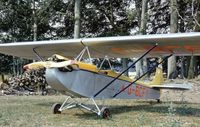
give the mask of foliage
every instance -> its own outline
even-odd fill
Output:
[[[163,33],[167,33],[169,32],[170,18],[169,1],[157,0],[157,2],[154,2],[154,0],[150,0],[149,2],[149,6],[148,13],[149,14],[147,26],[148,26],[147,31],[150,34]]]
[[[6,0],[0,0],[0,42],[2,43],[20,41],[33,41],[33,24],[36,23],[37,25],[37,40],[61,39],[64,38],[73,38],[74,20],[74,0]],[[136,34],[139,30],[141,18],[141,0],[101,0],[97,1],[93,0],[81,0],[81,37],[89,37],[112,36],[127,35]],[[147,25],[147,34],[163,33],[169,33],[170,17],[170,13],[169,1],[165,0],[148,0],[148,10],[146,15],[148,20]],[[200,2],[197,0],[178,0],[178,4],[177,9],[179,19],[178,24],[180,32],[191,31],[200,31],[200,12],[199,14]],[[12,62],[12,57],[8,59]]]
[[[12,61],[10,60],[12,60],[12,56],[8,56],[6,55],[0,54],[0,60],[1,58],[0,67],[0,74],[6,73],[10,73],[11,71],[10,65],[11,66],[12,65]]]
[[[130,22],[128,18],[131,15],[128,15],[127,11],[127,6],[129,5],[130,1],[116,0],[118,1],[112,0],[97,1],[93,0],[91,1],[85,0],[83,0],[82,5],[84,11],[82,11],[82,16],[83,16],[81,20],[82,22],[82,33],[86,35],[87,36],[105,36],[124,35],[129,35],[131,28],[133,28],[135,24]]]

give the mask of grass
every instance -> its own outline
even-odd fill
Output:
[[[174,103],[169,102],[158,104],[154,101],[147,101],[125,100],[107,100],[103,103],[110,108],[113,117],[109,120],[102,119],[96,116],[96,114],[86,111],[82,111],[78,109],[72,109],[63,111],[62,114],[52,114],[51,109],[51,105],[58,102],[62,103],[66,96],[0,96],[0,126],[3,127],[5,126],[18,127],[72,127],[119,127],[123,126],[130,127],[193,127],[200,127],[200,104]],[[102,102],[97,101],[101,104]]]

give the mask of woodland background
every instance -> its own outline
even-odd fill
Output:
[[[140,34],[155,34],[184,32],[196,32],[200,31],[200,0],[97,0],[99,1],[93,0],[0,0],[0,43],[29,41],[42,40],[50,40],[85,37],[94,37],[117,36],[129,35],[132,36]],[[193,78],[199,75],[200,65],[200,56],[181,56],[179,57],[171,57],[163,66],[163,67],[169,78],[175,78],[179,75],[180,78]],[[22,66],[27,63],[32,62],[29,60],[25,60],[15,57],[0,54],[0,74],[8,74],[19,75],[23,73]],[[149,59],[144,59],[138,63],[136,67],[137,75],[141,75],[140,69],[148,65]],[[125,67],[130,59],[126,58],[117,63],[113,62],[113,64],[119,64]]]

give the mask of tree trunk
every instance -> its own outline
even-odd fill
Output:
[[[144,73],[148,71],[147,63],[148,65],[147,61],[148,62],[146,57],[144,58],[143,59],[143,63],[142,72]],[[149,72],[148,74],[144,76],[144,79],[148,77],[149,76]]]
[[[15,69],[16,61],[15,56],[12,57],[13,62],[13,66],[12,67],[13,71],[13,75],[16,75],[16,67]]]
[[[197,56],[191,56],[189,64],[188,77],[188,79],[196,78],[194,77],[198,75],[197,68],[198,64],[197,66]],[[198,26],[197,24],[194,30],[195,32],[199,32],[200,30],[199,24]],[[196,20],[199,21],[200,19],[200,15],[198,14],[200,13],[194,12],[197,13]]]
[[[37,41],[37,18],[36,13],[35,0],[31,1],[33,2],[33,13],[32,11],[33,15],[33,41]],[[37,92],[40,93],[40,87],[38,83],[37,88]],[[36,60],[33,60],[33,62],[36,62]]]
[[[113,7],[112,0],[110,2],[111,13],[110,11],[111,18],[110,21],[111,21],[111,25],[112,25],[114,29],[115,25],[114,27],[114,20]],[[122,70],[124,70],[128,68],[128,58],[122,58]],[[124,75],[129,76],[128,72],[129,72],[129,70],[126,72],[125,71]]]
[[[146,35],[146,28],[147,18],[146,14],[147,10],[147,0],[142,0],[142,8],[141,17],[140,30],[140,34],[144,35],[145,33]]]
[[[186,78],[191,79],[195,78],[196,75],[197,77],[197,71],[196,73],[197,69],[197,57],[192,55],[190,58],[189,64],[188,77]]]
[[[142,26],[140,25],[141,21],[141,0],[135,0],[135,6],[138,19],[139,26]]]
[[[74,33],[74,37],[75,39],[80,38],[80,16],[81,4],[81,0],[75,0],[75,9],[74,7],[75,18]]]
[[[149,0],[142,0],[142,8],[141,13],[140,17],[141,15],[140,22],[140,34],[144,35],[145,33],[146,35],[146,28],[147,18],[146,14],[147,10],[147,6],[148,2],[147,1]],[[143,73],[145,70],[142,70],[147,68],[147,64],[146,61],[147,62],[146,58],[143,58],[143,60],[141,61],[138,61],[137,65],[136,63],[136,77],[140,77]],[[142,61],[145,62],[143,63],[142,65]],[[144,65],[144,67],[141,66]]]
[[[198,62],[197,64],[198,57],[196,56],[194,56],[194,78],[198,76]]]
[[[180,67],[181,71],[181,79],[185,79],[186,75],[185,74],[186,70],[185,61],[185,57],[183,57],[185,56],[181,57],[181,69]]]
[[[190,62],[191,56],[186,56],[186,64],[185,73],[185,77],[188,77],[189,68],[190,66]]]
[[[1,74],[1,81],[4,82],[5,80],[4,74]]]
[[[168,60],[168,77],[169,79],[173,79],[177,77],[176,66],[176,57],[175,56],[171,56]]]
[[[195,59],[193,55],[192,55],[190,59],[189,69],[188,74],[188,79],[190,79],[194,78],[194,59]]]
[[[178,29],[178,21],[177,6],[177,0],[170,0],[171,13],[170,16],[170,32],[173,33],[177,33]]]
[[[128,68],[128,58],[122,58],[122,64],[123,70],[124,70]],[[130,71],[128,71],[124,73],[127,77],[128,76],[128,72]]]
[[[37,41],[37,20],[36,11],[35,4],[35,0],[33,0],[33,18],[34,22],[33,27],[33,40],[36,41]]]
[[[134,78],[137,78],[142,75],[142,60],[141,60],[137,62],[135,66],[136,66],[136,77]]]
[[[178,29],[177,30],[178,26],[178,15],[176,10],[177,8],[177,0],[170,0],[171,13],[170,18],[170,32],[172,33],[176,33]],[[176,58],[175,56],[171,56],[168,60],[168,78],[170,79],[175,78],[177,77],[176,66]]]

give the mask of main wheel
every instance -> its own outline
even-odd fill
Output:
[[[109,109],[105,107],[104,106],[101,110],[101,117],[105,119],[107,119],[111,118],[111,114]]]
[[[61,114],[61,110],[60,112],[59,110],[61,106],[61,104],[57,103],[56,103],[52,106],[52,110],[53,114]]]

